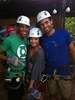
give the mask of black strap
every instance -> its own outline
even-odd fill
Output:
[[[69,70],[69,66],[71,65],[68,64],[62,67],[56,68],[54,68],[52,67],[47,65],[47,67],[58,70]]]

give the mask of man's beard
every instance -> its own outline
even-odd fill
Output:
[[[45,33],[48,35],[50,35],[50,31],[51,32],[53,28],[53,23],[50,27],[48,32]]]

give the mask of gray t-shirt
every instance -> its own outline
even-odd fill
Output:
[[[34,56],[33,54],[32,58],[29,53],[29,49],[28,51],[27,62],[27,68],[31,74],[30,77],[30,79],[35,80],[34,83],[35,84],[39,82],[40,82],[40,81],[42,77],[42,73],[44,72],[45,66],[45,59],[44,50],[41,48],[39,48],[35,54]]]

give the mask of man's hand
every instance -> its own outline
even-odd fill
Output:
[[[73,79],[75,76],[75,69],[72,74]]]
[[[10,55],[7,59],[7,64],[11,64],[15,66],[23,66],[25,65],[21,62],[22,61],[18,59],[20,58],[13,56],[11,57]]]

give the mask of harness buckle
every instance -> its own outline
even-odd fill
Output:
[[[53,74],[57,74],[57,69],[54,69],[54,70]]]

